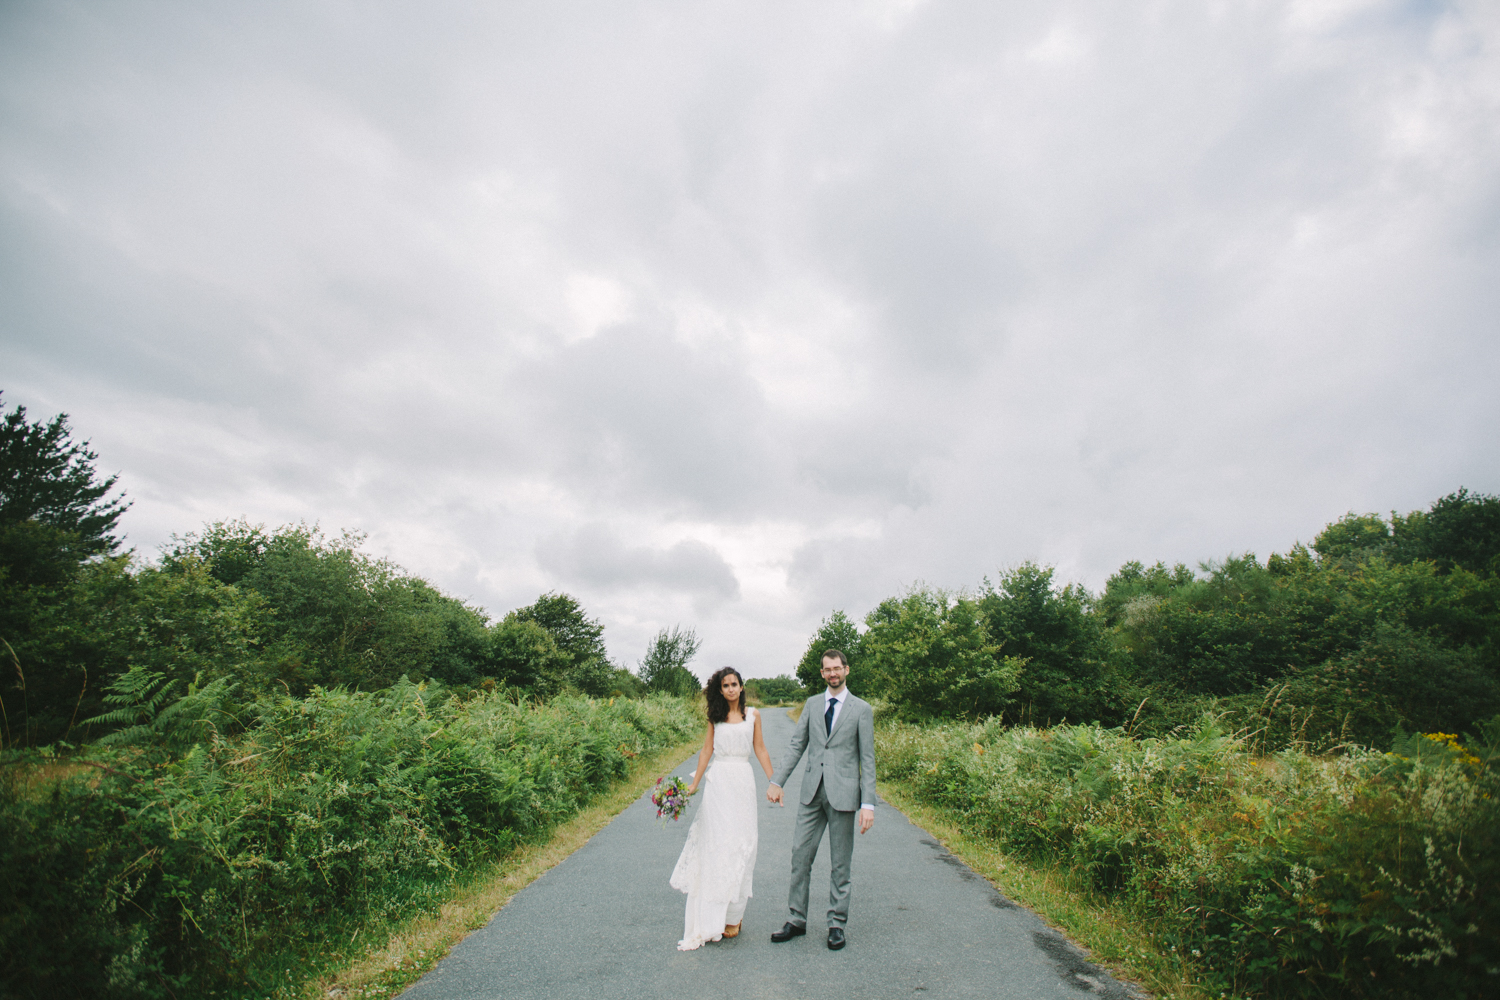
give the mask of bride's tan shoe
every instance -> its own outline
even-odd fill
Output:
[[[738,936],[741,930],[742,922],[734,925],[726,925],[722,934],[723,938],[733,938]]]

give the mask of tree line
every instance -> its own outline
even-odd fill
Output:
[[[839,647],[852,661],[851,688],[913,718],[1004,718],[1039,724],[1094,721],[1160,734],[1213,710],[1258,731],[1269,744],[1382,744],[1398,730],[1464,732],[1500,711],[1500,498],[1460,489],[1419,512],[1347,515],[1285,553],[1235,555],[1197,567],[1128,561],[1097,595],[1029,561],[963,592],[920,586],[882,601],[859,621],[835,610],[814,633],[794,676],[754,680],[756,697],[774,703],[818,689],[821,650]],[[306,523],[270,529],[241,520],[217,522],[172,540],[154,563],[122,550],[117,523],[129,507],[114,476],[99,476],[88,442],[74,442],[65,415],[34,423],[18,405],[0,419],[0,651],[9,660],[0,694],[7,744],[89,739],[113,686],[132,670],[184,690],[223,680],[247,697],[273,689],[297,696],[318,688],[382,689],[404,676],[461,689],[504,689],[519,697],[546,699],[562,693],[638,697],[650,691],[689,695],[699,684],[687,666],[702,644],[692,629],[663,629],[632,671],[609,660],[600,623],[566,593],[548,593],[499,619],[364,551],[358,533],[330,537]]]
[[[1500,498],[1459,489],[1420,511],[1384,516],[1352,513],[1325,527],[1312,542],[1262,560],[1249,553],[1203,563],[1196,571],[1182,564],[1127,562],[1097,595],[1074,583],[1059,584],[1052,568],[1026,562],[967,592],[918,587],[880,602],[860,623],[838,610],[822,621],[797,668],[797,678],[815,690],[822,649],[839,647],[852,660],[851,690],[882,699],[907,718],[1003,718],[1020,723],[1096,722],[1153,735],[1195,723],[1204,712],[1216,712],[1269,747],[1301,743],[1319,750],[1346,744],[1387,747],[1400,731],[1466,733],[1500,712]]]
[[[0,421],[0,653],[5,660],[0,706],[8,746],[84,741],[99,733],[114,687],[186,690],[222,681],[246,699],[271,690],[300,697],[319,687],[377,691],[405,677],[463,690],[504,688],[515,696],[543,699],[570,692],[598,697],[693,692],[699,684],[687,665],[702,644],[693,629],[665,628],[652,639],[635,672],[609,660],[602,624],[567,593],[550,592],[492,622],[481,608],[446,594],[391,562],[362,552],[363,536],[349,531],[333,537],[306,523],[269,528],[242,520],[223,520],[173,539],[153,563],[123,549],[118,522],[129,506],[114,476],[100,476],[87,441],[74,441],[65,413],[45,422],[29,420],[24,406],[15,406]]]

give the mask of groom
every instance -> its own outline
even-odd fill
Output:
[[[850,889],[850,867],[857,807],[859,833],[866,833],[874,823],[875,779],[872,709],[868,703],[849,693],[845,683],[850,670],[843,652],[831,648],[823,653],[821,674],[827,685],[827,693],[809,698],[795,726],[788,749],[766,792],[773,804],[783,802],[783,785],[805,754],[800,803],[796,816],[789,901],[791,919],[771,937],[777,944],[806,933],[810,870],[826,826],[832,855],[828,918],[828,949],[837,950],[844,947]]]

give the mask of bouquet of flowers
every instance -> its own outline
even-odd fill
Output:
[[[690,796],[695,793],[690,791],[682,778],[674,776],[668,780],[660,777],[656,783],[656,787],[651,796],[651,801],[657,808],[657,819],[679,820],[686,809]]]

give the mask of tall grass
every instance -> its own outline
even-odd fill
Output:
[[[680,743],[698,730],[698,718],[686,701],[660,696],[646,701],[559,698],[543,706],[515,704],[496,694],[461,701],[406,682],[376,693],[327,692],[255,703],[228,738],[210,724],[187,752],[92,747],[60,764],[33,754],[8,756],[0,767],[0,942],[0,995],[22,997],[207,997],[256,993],[278,978],[278,956],[308,938],[348,935],[361,921],[434,905],[463,868],[571,815],[609,780],[625,775],[629,758]]]
[[[882,778],[902,782],[923,800],[965,813],[970,828],[1016,854],[1071,864],[1157,924],[1162,946],[1197,956],[1225,995],[1256,997],[1478,997],[1500,995],[1500,766],[1492,752],[1471,752],[1443,734],[1403,738],[1391,755],[1358,750],[1343,756],[1317,757],[1294,749],[1259,758],[1208,718],[1182,738],[1133,739],[1121,730],[1087,726],[1007,729],[998,723],[928,725],[884,724],[878,743]]]

